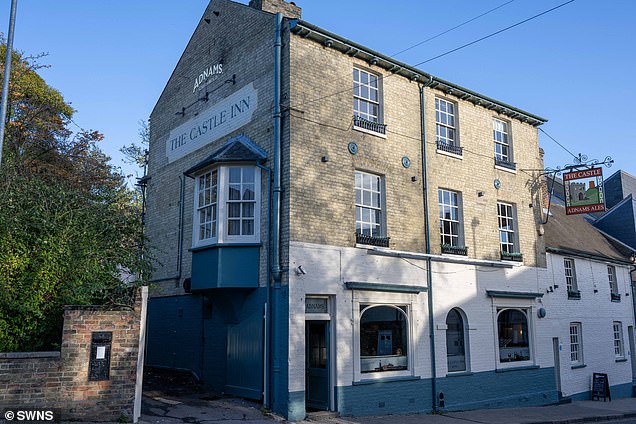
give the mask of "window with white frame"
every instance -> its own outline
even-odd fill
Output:
[[[260,173],[255,166],[221,166],[195,176],[195,192],[193,246],[197,247],[217,243],[246,242],[259,242],[260,238]]]
[[[608,280],[610,287],[612,296],[620,295],[619,293],[616,275],[616,271],[615,266],[611,265],[607,265]]]
[[[506,203],[500,202],[497,203],[498,213],[499,234],[500,242],[500,249],[503,255],[508,255],[518,253],[517,238],[516,230],[514,205]]]
[[[582,328],[581,323],[577,322],[571,322],[570,325],[570,360],[571,364],[575,366],[583,364],[582,339]]]
[[[564,258],[564,269],[567,291],[569,293],[578,293],[578,288],[576,275],[575,264],[574,260],[570,258]]]
[[[495,146],[495,158],[498,164],[511,164],[513,163],[509,129],[509,123],[495,118],[493,118],[493,135]]]
[[[439,218],[440,220],[440,236],[442,246],[460,247],[464,245],[463,236],[463,231],[461,219],[461,213],[460,194],[454,191],[443,189],[438,189]]]
[[[355,190],[356,198],[355,202],[356,224],[356,233],[372,237],[381,237],[384,235],[383,224],[383,182],[380,176],[360,171],[355,171]]]
[[[624,358],[624,351],[623,338],[622,323],[616,320],[613,324],[613,331],[614,349],[614,353],[616,358],[620,359]]]
[[[440,98],[435,98],[436,116],[436,134],[438,142],[447,145],[454,146],[458,146],[456,122],[456,107],[454,103]]]
[[[377,123],[381,122],[380,116],[381,110],[381,96],[379,80],[378,76],[358,68],[353,68],[354,117],[358,117],[370,122]]]
[[[360,373],[366,373],[408,370],[409,335],[408,312],[407,306],[395,305],[370,305],[360,304]]]
[[[499,352],[499,363],[505,363],[527,361],[531,360],[530,338],[527,311],[519,309],[503,309],[498,312],[497,321],[497,328]]]

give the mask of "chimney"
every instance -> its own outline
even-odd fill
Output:
[[[284,17],[292,19],[300,19],[302,9],[293,2],[287,2],[283,0],[250,0],[249,6],[258,10],[274,14],[278,13],[282,13]]]

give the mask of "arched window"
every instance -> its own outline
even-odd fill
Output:
[[[360,310],[361,314],[360,321],[360,369],[362,373],[387,371],[404,370],[408,369],[408,324],[406,306],[377,306],[361,305]]]
[[[466,371],[465,328],[464,320],[458,309],[451,309],[448,314],[446,320],[447,329],[446,330],[446,336],[447,358],[448,372]]]
[[[505,309],[500,311],[497,320],[499,350],[500,362],[513,362],[530,360],[530,350],[528,324],[528,320],[525,311],[514,309]]]

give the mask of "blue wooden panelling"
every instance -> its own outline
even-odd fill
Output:
[[[217,288],[257,288],[259,284],[259,272],[260,246],[224,245],[197,249],[192,251],[192,276],[191,287],[193,291]]]

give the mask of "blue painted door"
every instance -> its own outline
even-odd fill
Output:
[[[225,392],[231,394],[257,400],[261,400],[262,394],[263,370],[263,320],[262,313],[256,312],[237,324],[228,326],[227,335],[227,368]]]
[[[306,387],[305,391],[306,397],[306,406],[308,409],[329,410],[329,404],[329,321],[306,321]]]

